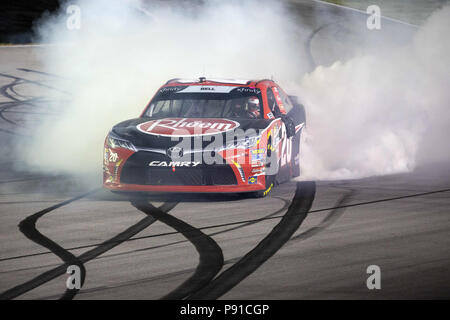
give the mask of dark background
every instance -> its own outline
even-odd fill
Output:
[[[0,44],[22,44],[40,42],[35,36],[34,29],[35,23],[46,17],[55,13],[66,3],[70,4],[71,0],[2,0],[0,3]],[[165,6],[170,5],[186,13],[190,11],[195,14],[195,6],[205,3],[205,0],[148,0],[143,3],[152,3],[152,5],[160,5]],[[177,6],[173,6],[174,2]]]
[[[33,41],[33,21],[37,20],[45,15],[53,13],[60,7],[60,0],[11,0],[7,1],[3,0],[0,5],[0,43],[29,43]]]

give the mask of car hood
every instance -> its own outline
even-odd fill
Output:
[[[201,118],[174,118],[152,119],[143,117],[124,121],[116,125],[112,129],[112,133],[117,136],[131,142],[138,148],[166,148],[177,145],[183,139],[190,139],[198,146],[200,141],[202,148],[214,141],[213,138],[219,136],[225,142],[225,135],[233,136],[233,133],[244,132],[249,133],[259,133],[263,130],[268,127],[273,120],[259,119],[243,119]],[[248,129],[255,129],[253,132]]]

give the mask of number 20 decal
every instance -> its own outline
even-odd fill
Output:
[[[281,165],[282,167],[291,162],[292,147],[292,143],[291,139],[288,138],[286,134],[286,130],[284,124],[282,126],[282,137],[281,156]]]

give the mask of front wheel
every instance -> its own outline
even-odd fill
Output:
[[[253,196],[256,198],[262,198],[268,195],[270,191],[271,191],[275,184],[275,176],[267,175],[265,177],[266,182],[265,183],[265,189],[254,192],[253,191]]]

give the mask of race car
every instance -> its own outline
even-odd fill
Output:
[[[170,80],[159,89],[143,111],[140,117],[124,121],[114,126],[106,137],[104,145],[103,174],[103,184],[105,188],[115,191],[204,193],[250,193],[257,197],[265,197],[275,185],[286,181],[300,174],[300,136],[305,124],[305,110],[296,97],[287,95],[273,80],[236,80],[201,78],[191,80],[178,78]]]

